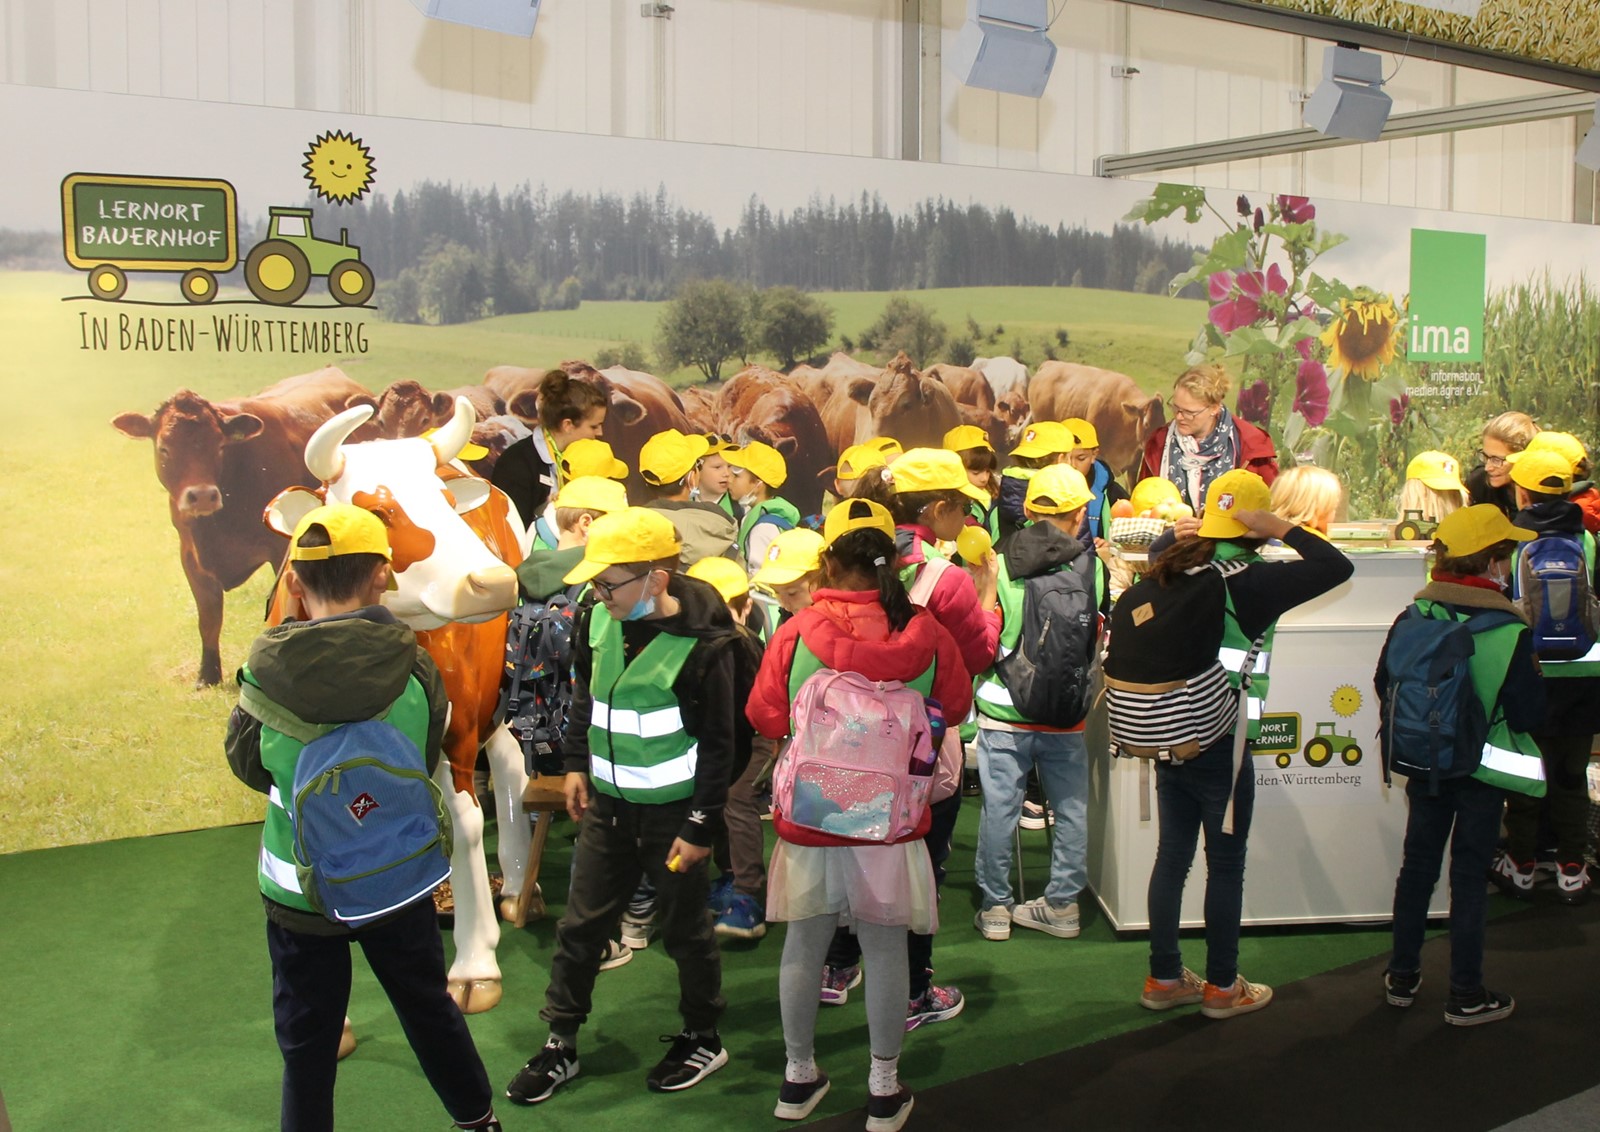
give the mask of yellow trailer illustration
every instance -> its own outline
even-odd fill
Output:
[[[188,303],[208,303],[217,296],[217,275],[231,270],[238,262],[236,192],[228,181],[207,178],[134,176],[117,174],[73,173],[62,179],[64,254],[71,267],[87,271],[90,293],[103,300],[119,300],[127,290],[127,271],[181,272],[180,291]]]

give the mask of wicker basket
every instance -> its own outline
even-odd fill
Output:
[[[1146,548],[1173,524],[1164,519],[1128,517],[1126,518],[1113,518],[1110,527],[1110,541],[1118,547],[1133,549]]]

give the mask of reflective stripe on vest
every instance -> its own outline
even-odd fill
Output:
[[[1543,761],[1532,738],[1511,731],[1502,718],[1493,725],[1483,748],[1481,762],[1473,777],[1488,784],[1534,797],[1543,797],[1547,791]]]
[[[261,876],[284,891],[299,896],[303,894],[295,865],[272,854],[263,843],[260,851],[258,865]]]
[[[698,744],[685,728],[673,687],[697,639],[660,632],[624,667],[622,627],[601,604],[595,606],[591,615],[590,642],[594,654],[591,681],[593,708],[588,733],[592,779],[597,792],[637,802],[654,804],[687,799],[693,796]]]
[[[1569,660],[1559,660],[1540,658],[1540,665],[1546,678],[1572,678],[1600,676],[1600,643],[1597,643],[1583,656]]]

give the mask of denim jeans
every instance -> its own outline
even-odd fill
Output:
[[[1036,767],[1043,790],[1054,813],[1050,878],[1043,896],[1058,909],[1078,900],[1087,876],[1087,825],[1088,769],[1086,743],[1082,732],[1006,731],[979,726],[978,760],[983,802],[978,837],[975,870],[983,908],[1014,905],[1010,875],[1015,835],[1029,770]]]
[[[1159,828],[1157,851],[1148,890],[1152,976],[1161,979],[1179,978],[1184,968],[1178,936],[1184,884],[1194,858],[1200,831],[1205,830],[1206,884],[1204,915],[1207,956],[1205,981],[1228,988],[1236,981],[1246,843],[1253,810],[1255,779],[1250,755],[1247,749],[1234,791],[1234,833],[1223,834],[1222,824],[1233,780],[1233,733],[1213,743],[1194,759],[1183,763],[1157,762],[1156,775]]]
[[[1406,788],[1409,811],[1402,862],[1396,885],[1393,909],[1393,950],[1388,969],[1402,973],[1419,972],[1428,905],[1440,874],[1445,843],[1450,842],[1450,937],[1451,947],[1450,986],[1458,994],[1470,994],[1481,988],[1486,915],[1486,878],[1497,840],[1506,791],[1471,778],[1439,781],[1437,797],[1430,797],[1426,781],[1409,779]]]

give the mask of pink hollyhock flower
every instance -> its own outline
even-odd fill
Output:
[[[1263,311],[1260,301],[1267,292],[1283,297],[1288,291],[1288,284],[1279,266],[1273,263],[1265,274],[1258,272],[1241,272],[1231,276],[1226,272],[1213,273],[1208,282],[1209,295],[1217,303],[1208,311],[1211,320],[1224,334],[1255,323],[1262,317]],[[1230,298],[1225,298],[1236,290],[1237,294]]]
[[[1266,381],[1259,380],[1239,392],[1236,409],[1238,415],[1251,423],[1264,427],[1268,424],[1270,413],[1270,401],[1269,388]]]
[[[1305,196],[1279,195],[1276,200],[1279,214],[1286,223],[1304,223],[1313,220],[1316,215],[1316,209]]]
[[[1313,339],[1309,338],[1302,338],[1296,344],[1296,348],[1303,360],[1304,361],[1312,361]]]
[[[1297,373],[1296,394],[1292,408],[1303,416],[1309,426],[1316,427],[1324,423],[1328,415],[1329,399],[1329,389],[1327,373],[1322,363],[1307,356],[1298,367]],[[1308,354],[1308,350],[1302,350],[1302,354]]]
[[[1237,199],[1236,204],[1236,208],[1240,217],[1249,217],[1252,211],[1252,207],[1246,195],[1241,194]]]
[[[1253,227],[1255,232],[1260,233],[1265,225],[1265,215],[1263,209],[1258,207],[1254,210]]]
[[[1394,425],[1399,426],[1403,424],[1409,404],[1409,395],[1401,394],[1399,398],[1390,400],[1389,406],[1391,419]]]

